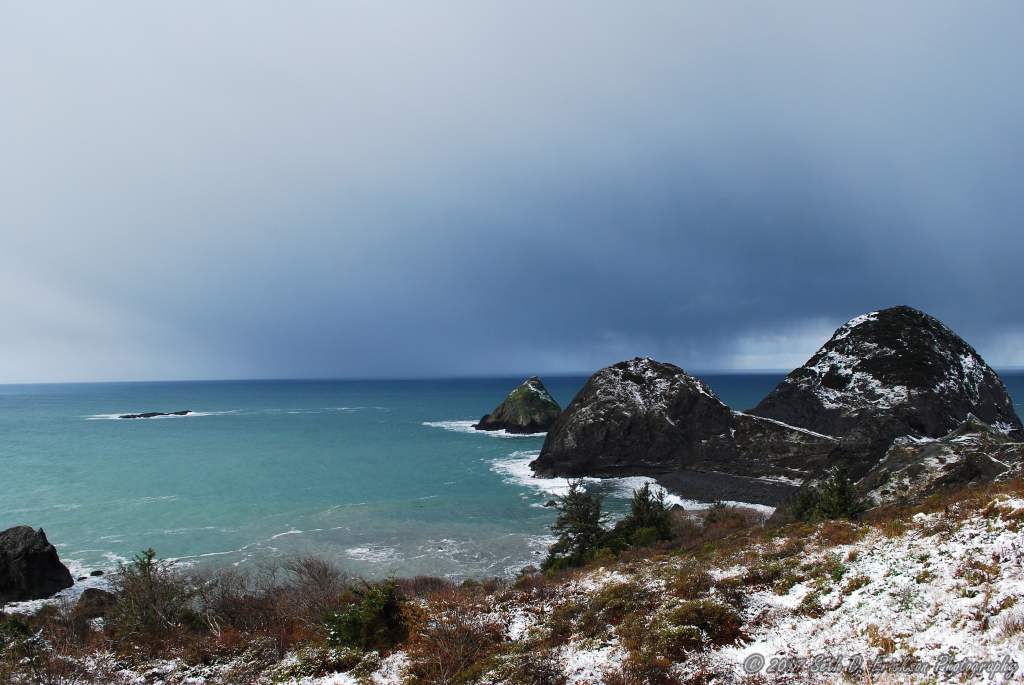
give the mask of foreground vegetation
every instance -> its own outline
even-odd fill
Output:
[[[838,640],[871,655],[930,654],[931,640],[961,649],[1006,647],[1020,654],[1024,624],[1016,600],[1024,582],[1018,526],[1024,517],[1024,481],[936,495],[923,504],[867,511],[859,521],[815,521],[766,528],[754,512],[719,506],[697,517],[670,510],[649,490],[637,491],[628,517],[613,527],[601,525],[600,502],[574,486],[561,502],[557,529],[561,535],[542,571],[522,574],[518,579],[460,583],[424,577],[370,583],[348,577],[322,560],[297,559],[247,575],[230,569],[199,575],[184,573],[146,551],[112,578],[110,601],[47,606],[34,615],[0,615],[0,683],[330,683],[554,685],[599,682],[610,684],[815,681],[810,674],[743,676],[738,664],[747,649],[789,649],[795,654]],[[843,678],[831,675],[815,682],[834,682]]]

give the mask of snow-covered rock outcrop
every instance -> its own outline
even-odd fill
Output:
[[[896,437],[905,436],[939,438],[955,428],[971,414],[1008,434],[1022,430],[1004,383],[971,346],[937,319],[910,307],[899,306],[856,317],[838,329],[829,341],[804,365],[793,371],[767,396],[750,413],[845,439],[841,454],[852,464],[866,468],[885,453]]]
[[[695,378],[677,366],[647,358],[635,358],[605,368],[594,374],[550,429],[541,453],[531,466],[539,475],[646,475],[680,469],[697,469],[755,476],[776,475],[799,476],[812,465],[820,465],[837,442],[829,436],[730,410],[701,379]]]
[[[1024,459],[1024,443],[1014,441],[1003,432],[970,416],[960,426],[941,438],[918,438],[906,436],[897,438],[884,457],[858,485],[869,503],[875,505],[915,501],[943,488],[968,485],[977,482],[990,482],[1019,477]]]

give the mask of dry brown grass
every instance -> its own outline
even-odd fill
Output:
[[[863,537],[867,529],[846,521],[834,520],[836,521],[827,521],[822,524],[817,533],[817,539],[819,543],[827,546],[842,545],[847,545],[858,541]]]
[[[1024,633],[1024,612],[1017,610],[1006,613],[999,622],[999,633],[1005,638],[1016,636]]]
[[[456,682],[460,675],[478,661],[494,652],[503,639],[503,629],[494,619],[483,613],[478,593],[449,589],[432,595],[421,624],[413,628],[407,647],[410,664],[409,671],[415,682],[433,685],[449,685]]]
[[[896,641],[891,637],[882,633],[881,630],[877,624],[869,624],[866,630],[868,643],[872,646],[878,649],[884,654],[891,654],[895,652],[896,648]]]

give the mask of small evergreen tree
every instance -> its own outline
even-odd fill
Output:
[[[190,606],[194,591],[185,579],[174,572],[172,562],[158,559],[154,549],[147,549],[133,557],[131,562],[119,565],[119,571],[111,577],[111,588],[117,599],[109,620],[119,633],[156,636],[164,632],[177,630],[181,622],[195,618]]]
[[[844,518],[855,519],[864,511],[866,505],[858,496],[846,469],[842,464],[829,469],[827,478],[817,487],[810,486],[800,489],[790,503],[790,509],[797,519],[807,521]]]
[[[542,566],[545,570],[554,570],[584,564],[596,550],[605,532],[601,524],[603,499],[600,494],[587,492],[579,480],[570,481],[567,493],[559,497],[556,506],[559,513],[551,529],[558,534],[558,540],[551,546],[549,553]]]
[[[640,488],[634,491],[630,506],[630,512],[616,527],[617,531],[621,531],[627,543],[635,545],[648,545],[659,540],[667,540],[672,537],[670,507],[666,502],[664,490],[659,489],[656,493],[652,491],[649,484],[645,484]]]

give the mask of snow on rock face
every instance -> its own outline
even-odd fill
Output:
[[[1010,431],[1022,428],[1003,382],[970,345],[935,318],[904,305],[856,317],[838,329],[829,341],[805,364],[792,372],[750,412],[835,436],[853,437],[863,458],[879,459],[895,437],[902,435],[940,437],[954,428],[971,413],[988,424],[998,424]]]
[[[550,429],[540,456],[533,466],[537,471],[552,475],[614,475],[645,472],[650,469],[677,466],[685,454],[692,452],[703,438],[728,431],[731,425],[730,411],[703,381],[693,377],[677,366],[647,358],[635,358],[605,368],[594,374]]]
[[[539,475],[579,476],[644,475],[684,468],[698,468],[744,475],[793,475],[793,464],[804,465],[810,460],[819,460],[834,447],[832,437],[731,411],[704,382],[676,366],[646,358],[636,358],[607,367],[594,374],[548,432],[541,454],[531,465]]]
[[[997,481],[1019,476],[1024,462],[1024,444],[1012,441],[1003,431],[980,422],[972,415],[962,425],[939,439],[906,437],[897,438],[884,457],[857,486],[872,504],[877,505],[917,501],[944,487],[968,485],[972,483]]]

